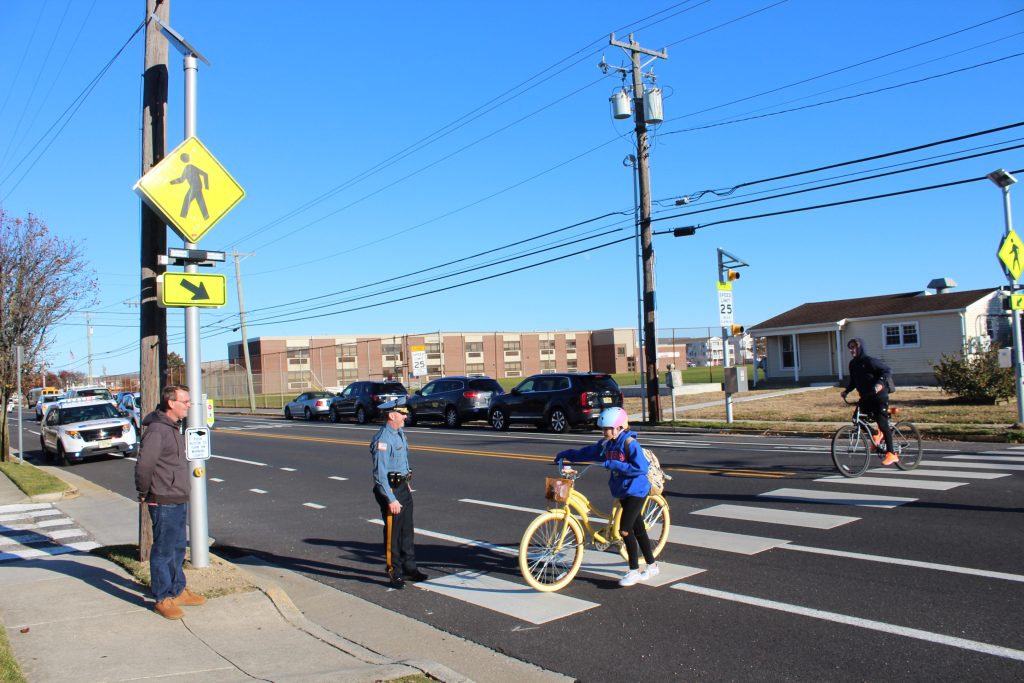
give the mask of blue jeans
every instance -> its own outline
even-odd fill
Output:
[[[187,503],[168,505],[162,504],[149,506],[153,529],[153,542],[150,555],[151,590],[157,602],[180,595],[186,586],[183,564],[186,545],[186,533]]]

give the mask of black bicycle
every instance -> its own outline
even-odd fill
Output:
[[[843,476],[853,478],[858,477],[866,471],[873,453],[881,460],[886,452],[884,439],[879,430],[871,425],[873,419],[861,413],[860,407],[857,401],[851,401],[844,395],[843,400],[849,405],[856,405],[851,424],[840,427],[833,436],[831,444],[831,455],[836,468]],[[906,471],[915,469],[922,460],[922,445],[919,431],[913,423],[908,421],[891,422],[899,413],[899,408],[887,408],[892,430],[893,449],[899,459],[896,464],[899,469]]]

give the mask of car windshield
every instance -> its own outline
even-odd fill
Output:
[[[308,395],[310,399],[331,398],[335,395],[328,392],[312,392]]]
[[[101,389],[87,389],[77,390],[75,393],[76,396],[89,397],[94,397],[106,399],[111,399],[112,397],[108,389],[103,388]]]
[[[66,424],[119,417],[117,410],[112,404],[106,403],[101,404],[96,404],[70,407],[66,407],[61,410],[59,424]]]
[[[474,379],[469,382],[469,388],[480,391],[491,391],[497,393],[503,393],[503,390],[500,384],[496,381],[492,379]]]
[[[609,374],[589,377],[585,382],[588,391],[607,391],[616,392],[619,390],[618,386],[614,380]]]
[[[377,394],[386,394],[391,393],[404,394],[408,393],[405,388],[401,383],[380,383],[373,386],[373,392]]]
[[[41,402],[45,403],[54,402],[60,400],[62,397],[58,395],[43,395],[41,398]]]

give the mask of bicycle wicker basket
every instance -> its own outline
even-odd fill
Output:
[[[545,477],[545,498],[550,501],[563,503],[568,500],[573,484],[573,480],[557,477]]]

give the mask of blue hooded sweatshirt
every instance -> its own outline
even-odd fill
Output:
[[[598,443],[576,450],[571,449],[560,452],[555,458],[575,462],[597,462],[610,471],[609,488],[613,497],[619,499],[630,497],[647,497],[650,492],[650,483],[646,476],[650,466],[638,441],[635,432],[624,430],[617,438],[608,440],[602,438]],[[632,438],[627,448],[625,444],[628,438]]]

